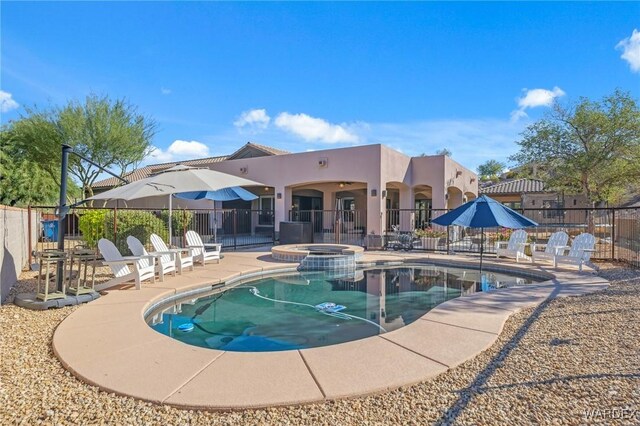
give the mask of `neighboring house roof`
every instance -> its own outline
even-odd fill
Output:
[[[290,152],[258,144],[251,142],[249,142],[243,146],[235,152],[233,154],[229,155],[227,159],[232,160],[236,159],[249,158],[272,155],[276,155],[289,154]]]
[[[190,160],[178,161],[148,165],[134,170],[126,174],[124,178],[130,182],[140,180],[170,168],[179,164],[190,166],[207,166],[211,164],[233,159],[248,158],[285,154],[289,152],[249,142],[231,155],[202,158]],[[112,188],[121,182],[116,178],[112,177],[93,183],[92,188],[101,190]]]
[[[541,193],[545,192],[543,181],[536,179],[530,179],[522,178],[495,184],[480,189],[480,193],[485,194],[511,194],[534,193]]]

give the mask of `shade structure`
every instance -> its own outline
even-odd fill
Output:
[[[507,207],[501,203],[485,195],[481,195],[477,199],[470,201],[451,211],[439,217],[432,220],[433,223],[444,226],[455,225],[481,229],[480,260],[480,272],[482,272],[483,249],[484,243],[484,228],[501,226],[507,228],[518,229],[529,227],[538,226],[538,224],[522,215]]]
[[[231,201],[240,199],[246,201],[251,201],[256,199],[259,197],[240,187],[236,186],[236,187],[225,188],[215,191],[198,191],[186,192],[175,194],[176,198],[195,200],[205,199],[215,201]]]
[[[169,235],[172,236],[171,222],[172,198],[173,194],[198,191],[213,192],[233,187],[246,186],[265,186],[262,183],[205,168],[197,168],[181,165],[177,165],[153,176],[130,183],[90,197],[88,200],[122,200],[126,201],[143,198],[161,196],[169,196]]]
[[[445,226],[456,225],[474,228],[501,227],[517,229],[528,227],[537,226],[538,224],[522,215],[507,207],[501,203],[485,195],[481,195],[477,199],[470,201],[451,211],[437,218],[432,220],[433,223]]]
[[[213,221],[214,225],[214,242],[217,242],[217,218],[215,205],[215,201],[231,201],[240,199],[246,201],[251,201],[260,198],[249,191],[237,186],[235,187],[225,188],[215,191],[194,191],[175,194],[176,198],[195,200],[202,200],[204,199],[214,201],[213,207],[214,213],[214,217]]]

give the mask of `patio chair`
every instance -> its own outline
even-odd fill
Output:
[[[185,235],[187,242],[187,247],[191,249],[194,261],[198,261],[205,265],[206,260],[217,260],[219,264],[221,256],[221,251],[222,245],[217,243],[203,243],[202,239],[198,233],[192,230],[188,230]],[[214,250],[207,251],[206,248],[211,248]]]
[[[532,261],[541,260],[547,260],[553,262],[559,249],[564,249],[567,245],[569,237],[567,233],[562,231],[559,231],[552,234],[549,238],[547,244],[542,244],[536,243],[532,244]]]
[[[514,257],[518,263],[520,259],[530,260],[530,257],[525,254],[525,247],[528,235],[525,230],[516,230],[511,235],[508,242],[502,241],[495,242],[496,253],[497,257]]]
[[[100,252],[105,259],[103,263],[109,265],[115,278],[107,283],[106,287],[101,285],[102,289],[133,280],[137,289],[141,289],[141,282],[150,278],[152,283],[155,283],[155,257],[150,255],[144,256],[131,256],[123,257],[115,245],[110,241],[106,239],[100,239],[98,245]]]
[[[185,248],[169,248],[164,241],[159,235],[155,234],[151,234],[150,239],[156,253],[171,253],[175,254],[175,264],[178,269],[178,273],[182,274],[183,268],[190,267],[192,271],[194,268],[193,256],[191,253],[193,249]],[[182,253],[186,253],[184,252],[189,253],[183,257]]]
[[[594,236],[588,233],[583,233],[575,237],[570,247],[566,246],[559,249],[554,258],[554,267],[558,268],[558,263],[567,263],[579,265],[579,271],[582,271],[582,268],[585,263],[589,262],[591,255],[594,251],[596,240]],[[568,248],[569,252],[565,255],[564,253]]]
[[[154,252],[148,253],[144,246],[136,237],[130,235],[127,238],[127,243],[130,250],[134,256],[153,256],[157,259],[156,266],[156,270],[160,278],[160,282],[164,281],[164,275],[172,272],[175,277],[176,273],[176,260],[175,262],[176,253],[162,253]]]

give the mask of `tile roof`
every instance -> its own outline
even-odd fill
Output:
[[[267,155],[275,155],[288,154],[289,152],[251,142],[249,142],[231,155],[202,158],[189,160],[161,163],[149,165],[133,170],[123,177],[130,182],[140,180],[179,164],[190,166],[205,166],[227,160],[240,153],[244,150],[253,148],[265,153]],[[94,183],[92,186],[95,189],[109,189],[121,183],[117,178],[112,177]]]
[[[204,166],[226,160],[229,156],[217,156],[198,159],[171,162],[148,165],[134,170],[125,175],[124,178],[130,182],[137,181],[145,178],[179,164],[190,166]],[[110,188],[119,184],[121,182],[116,178],[112,177],[93,183],[92,188]]]
[[[240,158],[243,151],[247,151],[247,150],[252,148],[262,152],[267,155],[276,155],[289,154],[290,152],[259,144],[251,142],[248,142],[232,154],[228,156],[229,159],[233,159]]]
[[[480,193],[487,194],[510,194],[533,193],[540,193],[545,192],[543,181],[536,179],[532,179],[520,178],[522,179],[517,179],[499,183],[485,187],[480,189]]]

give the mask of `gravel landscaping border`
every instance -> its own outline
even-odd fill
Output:
[[[366,397],[294,407],[285,407],[224,413],[184,410],[152,404],[104,392],[77,380],[61,366],[51,350],[51,339],[57,325],[77,307],[45,311],[30,311],[8,304],[0,308],[0,424],[153,424],[172,425],[195,424],[539,424],[640,424],[640,271],[628,269],[616,264],[600,264],[600,274],[612,282],[608,289],[587,295],[546,301],[536,307],[523,310],[511,317],[494,345],[473,359],[430,380],[416,385]],[[34,273],[26,273],[20,278],[20,292],[30,288]]]

